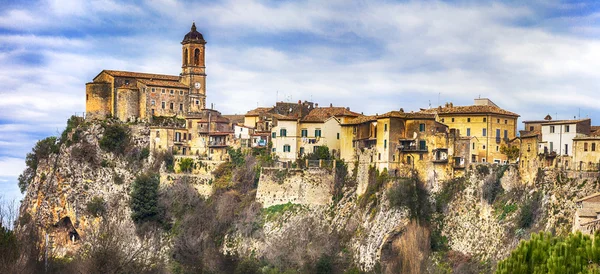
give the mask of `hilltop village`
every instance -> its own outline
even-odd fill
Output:
[[[150,149],[172,151],[175,155],[194,156],[212,160],[227,160],[227,148],[268,148],[280,163],[292,163],[325,145],[334,156],[347,162],[366,161],[380,170],[394,171],[408,168],[416,170],[424,179],[431,179],[435,176],[454,176],[473,164],[502,164],[517,163],[525,171],[537,172],[537,168],[556,168],[578,170],[598,170],[600,151],[595,150],[600,137],[599,127],[591,126],[591,119],[555,120],[549,115],[542,120],[523,121],[525,130],[518,132],[518,114],[500,107],[488,98],[476,98],[471,106],[456,106],[449,102],[442,106],[405,112],[401,107],[383,114],[367,115],[353,111],[347,107],[330,105],[324,106],[309,101],[277,102],[272,106],[259,107],[248,111],[245,115],[224,115],[206,104],[206,91],[205,40],[194,24],[182,41],[182,70],[180,75],[170,75],[110,70],[102,70],[86,87],[86,119],[91,120],[112,116],[122,121],[145,121],[152,124]]]
[[[540,169],[555,169],[579,171],[599,171],[600,164],[600,126],[592,126],[591,119],[555,120],[549,115],[540,120],[522,121],[524,130],[517,131],[519,114],[503,109],[488,98],[476,98],[472,105],[458,106],[448,103],[442,106],[406,111],[400,107],[383,114],[366,115],[342,106],[326,105],[306,101],[282,102],[249,110],[245,115],[224,115],[206,104],[207,93],[206,84],[205,47],[207,43],[194,24],[182,40],[182,69],[180,75],[169,75],[111,70],[102,70],[86,87],[86,120],[98,120],[113,117],[124,122],[150,122],[150,150],[155,151],[168,151],[180,158],[195,158],[201,161],[227,161],[229,149],[250,150],[254,148],[265,149],[276,159],[275,167],[286,168],[321,166],[323,161],[317,163],[304,160],[306,155],[316,152],[319,147],[327,147],[333,157],[349,164],[350,169],[356,165],[371,166],[382,172],[386,171],[396,175],[416,174],[420,179],[430,184],[464,175],[469,166],[482,164],[517,165],[524,183],[533,181]],[[264,202],[265,206],[283,203],[289,200],[280,198],[276,201]],[[592,204],[592,222],[596,220],[596,207],[600,212],[600,205]],[[359,187],[358,195],[366,189]]]

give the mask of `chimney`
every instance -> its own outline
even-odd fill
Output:
[[[330,108],[333,107],[332,103],[330,103]]]
[[[403,107],[402,109],[401,107],[399,111],[402,113],[404,113]]]
[[[298,100],[298,104],[300,105],[302,103],[301,100]]]
[[[318,107],[318,103],[315,103],[315,107],[319,108]]]

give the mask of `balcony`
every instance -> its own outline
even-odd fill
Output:
[[[401,145],[397,148],[402,152],[426,152],[428,151],[428,147],[425,145],[426,146],[408,145]]]
[[[209,141],[208,144],[209,147],[226,147],[227,145],[225,141]]]
[[[438,148],[432,150],[434,157],[432,161],[434,163],[448,163],[448,149],[446,148]]]

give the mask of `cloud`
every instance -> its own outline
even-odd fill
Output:
[[[21,173],[25,168],[25,163],[23,159],[10,157],[0,157],[0,177],[16,177],[21,174]]]

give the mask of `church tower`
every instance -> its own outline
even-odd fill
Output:
[[[206,102],[206,92],[205,53],[205,46],[206,42],[201,33],[197,31],[195,23],[193,23],[190,32],[186,34],[182,42],[182,65],[181,82],[189,86],[190,87],[189,104],[188,112],[198,112],[205,108]]]

